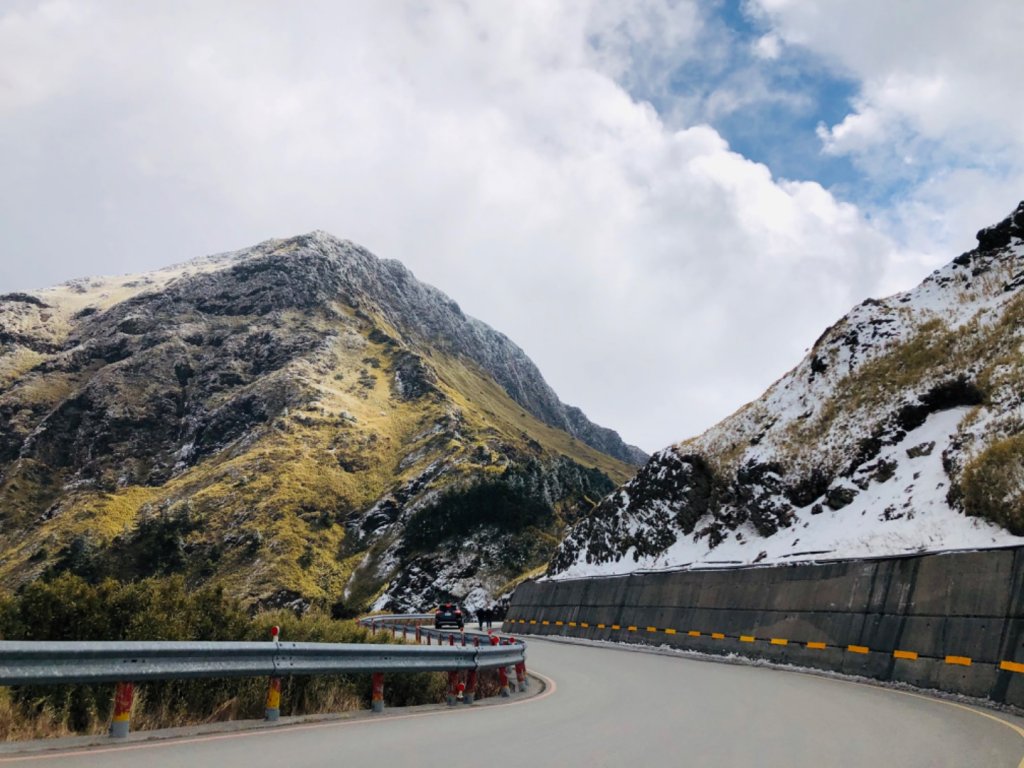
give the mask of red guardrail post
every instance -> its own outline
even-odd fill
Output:
[[[130,728],[130,714],[133,701],[134,685],[129,682],[120,682],[116,684],[114,698],[114,709],[109,734],[112,738],[124,738],[128,736]]]
[[[384,690],[384,675],[380,672],[376,672],[372,674],[372,711],[376,713],[382,713],[384,709],[383,688]]]
[[[527,690],[527,680],[525,662],[517,662],[514,669],[517,683],[518,691],[523,692]],[[517,642],[514,637],[509,637],[509,643],[513,645]]]
[[[418,621],[415,627],[415,639],[417,644],[420,644],[422,641],[422,636],[421,627]]]
[[[279,677],[271,677],[269,681],[265,706],[265,720],[270,721],[275,721],[279,719],[280,714],[281,680]],[[279,643],[280,639],[280,628],[276,625],[271,627],[271,638],[275,645]]]
[[[394,640],[397,636],[397,629],[393,624],[391,627],[392,637]]]
[[[459,673],[456,671],[448,671],[448,678],[447,701],[448,706],[454,706],[457,704],[459,692],[458,688],[460,684],[459,677]]]
[[[510,693],[509,682],[506,668],[501,665],[498,669],[500,688],[500,697],[510,697]]]
[[[517,678],[516,664],[507,666],[506,670],[507,676],[511,679]],[[510,638],[506,639],[503,644],[510,646],[514,644],[514,638]],[[518,689],[516,685],[510,685],[510,692],[516,692]]]
[[[475,700],[475,696],[478,685],[478,672],[476,668],[468,670],[466,685],[463,700],[465,704],[473,704]],[[480,647],[480,637],[473,637],[473,647]]]
[[[507,672],[505,666],[499,666],[497,669],[498,671],[500,687],[500,697],[509,697],[510,693],[509,682]],[[495,646],[502,644],[498,636],[492,634],[490,637],[490,643]]]
[[[450,634],[449,637],[449,643],[450,647],[455,645],[455,641],[454,634]]]
[[[402,632],[402,636],[403,640],[407,640],[408,638],[408,625],[403,624]]]

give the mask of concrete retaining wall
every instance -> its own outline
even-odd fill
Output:
[[[1024,707],[1024,547],[1007,549],[818,564],[641,574],[580,580],[524,583],[514,593],[504,630],[520,634],[552,634],[668,645],[719,654],[734,653],[956,692]]]

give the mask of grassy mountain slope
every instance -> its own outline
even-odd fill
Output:
[[[41,576],[68,571],[94,579],[110,576],[124,580],[181,573],[193,584],[212,583],[260,605],[321,603],[354,612],[374,600],[412,606],[475,591],[479,599],[547,559],[562,527],[634,469],[587,443],[612,446],[622,456],[634,455],[613,433],[586,422],[571,435],[558,427],[561,404],[519,349],[480,322],[464,317],[444,294],[418,283],[407,270],[320,232],[141,276],[79,281],[42,292],[0,296],[0,583],[10,589]],[[404,541],[406,521],[452,496],[474,492],[481,484],[512,487],[549,510],[540,520],[516,527],[482,509],[470,530],[441,536],[427,552]],[[469,545],[515,551],[515,557],[480,557],[460,565],[457,581],[437,577]],[[493,369],[521,382],[514,400]]]

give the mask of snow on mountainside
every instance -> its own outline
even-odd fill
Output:
[[[1007,219],[978,233],[978,247],[936,271],[915,289],[883,300],[868,299],[823,333],[805,359],[764,394],[702,435],[657,452],[633,479],[609,496],[571,529],[549,566],[549,576],[560,578],[685,566],[712,567],[1024,544],[1024,206],[1023,202]]]

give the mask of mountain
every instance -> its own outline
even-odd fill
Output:
[[[978,246],[935,272],[914,289],[883,300],[866,300],[823,333],[804,360],[760,397],[700,436],[657,452],[635,477],[607,497],[570,530],[548,568],[554,578],[693,565],[704,567],[856,557],[1024,543],[1024,208],[1023,202],[1007,219],[978,233]]]
[[[69,570],[92,579],[129,579],[183,572],[190,584],[213,583],[256,605],[331,605],[342,614],[376,606],[411,609],[452,597],[486,601],[525,571],[545,563],[566,524],[635,471],[647,456],[558,399],[529,358],[505,336],[463,313],[452,299],[419,281],[397,261],[381,260],[352,243],[317,231],[139,276],[77,280],[45,291],[0,295],[0,584],[11,590],[31,579]]]

